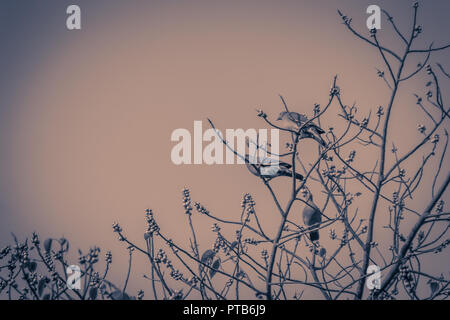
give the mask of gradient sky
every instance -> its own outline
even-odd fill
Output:
[[[376,67],[383,66],[378,53],[346,30],[336,12],[337,7],[353,19],[354,27],[365,32],[365,10],[369,4],[377,4],[389,11],[402,30],[408,29],[412,1],[311,1],[120,1],[116,0],[70,1],[1,0],[0,5],[0,238],[0,247],[11,240],[10,232],[24,236],[37,229],[43,236],[66,236],[74,247],[86,248],[95,244],[112,249],[120,263],[126,255],[111,231],[112,221],[119,221],[128,234],[141,242],[144,229],[144,208],[154,208],[159,223],[177,238],[184,239],[174,220],[182,217],[181,191],[184,186],[189,186],[196,201],[200,201],[219,216],[238,218],[242,193],[251,191],[269,226],[274,209],[263,186],[239,166],[175,166],[170,161],[170,133],[177,128],[192,129],[193,121],[211,117],[220,128],[266,128],[255,116],[255,108],[260,107],[273,117],[281,110],[278,94],[283,94],[294,110],[311,114],[313,104],[326,102],[333,77],[336,73],[346,104],[358,103],[362,115],[379,105],[385,105],[389,93],[383,82],[376,77]],[[422,46],[427,46],[432,39],[437,47],[448,42],[450,1],[423,1],[418,22],[424,26]],[[396,115],[403,125],[393,128],[393,136],[407,147],[420,138],[415,125],[423,120],[423,115],[415,107],[414,90],[405,90],[399,102],[405,110]],[[82,9],[82,31],[67,31],[65,25],[67,5],[77,3]],[[450,70],[449,52],[433,54],[432,62],[440,62]],[[386,44],[397,44],[382,32],[390,28],[383,19],[381,38]],[[201,238],[210,239],[209,223],[201,222]],[[120,264],[112,269],[115,276],[125,273],[125,265]],[[412,84],[422,94],[425,77]],[[139,287],[140,277],[132,281],[133,290]],[[445,93],[449,88],[448,81],[442,85]],[[447,255],[437,264],[450,261]]]

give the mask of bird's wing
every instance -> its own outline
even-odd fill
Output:
[[[260,176],[260,173],[258,165],[246,162],[247,169],[251,172],[249,173],[251,173],[256,176]]]
[[[321,128],[318,126],[314,124],[313,123],[312,127],[315,132],[320,135],[321,134],[325,133],[325,131]]]
[[[308,203],[307,203],[304,208],[303,213],[303,220],[305,224],[305,225],[310,226],[321,222],[322,219],[322,215],[320,211],[314,204]]]
[[[293,166],[291,164],[284,162],[279,162],[279,166],[283,168],[289,169]]]
[[[320,135],[313,134],[313,133],[307,130],[310,128],[306,128],[308,129],[301,130],[300,135],[300,139],[304,139],[308,138],[313,139],[323,146],[326,146],[326,142],[322,139]]]

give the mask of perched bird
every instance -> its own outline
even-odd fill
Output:
[[[292,130],[296,131],[308,121],[308,119],[306,115],[295,112],[290,112],[282,111],[276,121],[282,121],[285,127]],[[319,136],[326,132],[321,128],[312,122],[310,122],[303,128],[299,134],[300,135],[300,139],[309,138],[313,139],[323,146],[327,145],[325,141]]]
[[[247,169],[254,175],[260,177],[266,177],[272,179],[281,176],[292,177],[292,170],[290,170],[292,166],[286,162],[278,161],[275,162],[274,159],[266,158],[261,161],[257,161],[256,157],[252,157],[246,154],[245,159]],[[297,180],[302,180],[305,178],[300,174],[295,172],[295,176]]]
[[[322,214],[319,208],[314,204],[313,199],[312,193],[306,188],[304,188],[303,193],[306,199],[306,203],[302,213],[304,224],[309,228],[315,228],[319,226],[322,220]],[[319,230],[314,230],[309,232],[309,236],[311,241],[319,240]]]

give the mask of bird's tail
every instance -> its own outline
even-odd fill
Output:
[[[328,146],[327,145],[327,144],[322,138],[322,137],[314,135],[312,136],[315,138],[312,138],[318,142],[318,143],[324,147]]]
[[[311,241],[315,241],[319,240],[319,231],[317,230],[313,230],[315,231],[311,231],[309,234],[310,239]]]

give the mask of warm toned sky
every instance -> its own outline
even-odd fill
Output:
[[[403,30],[409,26],[412,1],[264,1],[102,1],[31,1],[1,0],[0,7],[0,247],[11,240],[10,232],[24,236],[37,229],[43,236],[66,236],[74,247],[87,248],[93,244],[112,249],[119,263],[126,255],[125,249],[121,249],[111,229],[112,221],[119,221],[131,238],[141,241],[144,230],[144,208],[153,208],[160,223],[173,237],[183,239],[179,220],[184,219],[180,192],[185,185],[190,187],[194,200],[201,202],[219,216],[238,219],[242,193],[252,192],[262,215],[270,226],[274,208],[263,185],[240,166],[175,166],[170,162],[171,134],[176,127],[192,130],[193,121],[212,118],[220,128],[266,128],[255,116],[255,108],[261,107],[272,117],[282,110],[278,94],[283,94],[294,110],[311,114],[313,103],[326,103],[333,76],[337,74],[347,104],[358,103],[362,115],[379,105],[386,105],[389,93],[383,82],[376,77],[376,67],[383,66],[377,52],[353,36],[346,30],[336,12],[337,7],[353,18],[353,26],[366,33],[365,10],[370,3],[388,9]],[[441,45],[448,42],[450,1],[423,1],[419,21],[424,27],[423,38]],[[395,114],[400,124],[393,129],[393,135],[407,147],[420,138],[415,126],[424,116],[416,107],[412,88],[405,89],[399,103],[406,110]],[[68,31],[65,27],[65,8],[74,2],[82,8],[82,31]],[[450,58],[438,52],[432,60],[450,68]],[[113,270],[114,275],[125,274],[125,265],[117,264]],[[203,224],[202,238],[210,239],[209,224]],[[132,282],[132,289],[139,288],[140,277]],[[435,264],[448,263],[448,256]],[[412,85],[424,85],[425,78]],[[138,276],[144,272],[144,267],[138,267]],[[390,27],[383,21],[382,29]]]

